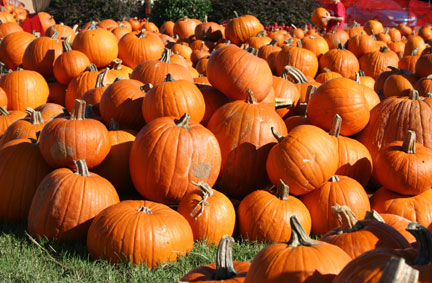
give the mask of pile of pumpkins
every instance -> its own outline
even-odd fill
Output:
[[[216,23],[186,18],[160,26],[133,18],[120,22],[109,19],[86,24],[79,32],[50,18],[43,38],[23,31],[13,18],[0,24],[0,59],[3,70],[0,81],[0,220],[10,222],[27,221],[30,235],[60,241],[85,241],[92,257],[116,262],[127,261],[155,268],[191,251],[195,240],[203,240],[210,245],[219,245],[216,263],[188,273],[180,281],[188,282],[205,275],[218,280],[238,278],[236,282],[302,282],[312,280],[323,282],[349,282],[354,278],[385,278],[397,275],[413,282],[431,282],[430,265],[432,258],[432,137],[432,25],[426,25],[415,31],[404,25],[389,29],[373,19],[365,25],[327,33],[312,29],[274,30],[267,33],[257,18],[249,14],[231,19],[225,27]],[[269,243],[251,262],[232,262],[233,235]],[[311,240],[310,233],[320,236],[320,240]]]

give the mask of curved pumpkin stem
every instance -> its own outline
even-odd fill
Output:
[[[88,67],[87,69],[89,69],[87,70],[93,72],[94,71],[98,71],[97,66],[95,64],[91,63]]]
[[[164,81],[165,82],[174,82],[175,80],[172,75],[171,73],[168,73],[165,78]]]
[[[237,271],[234,269],[232,257],[232,249],[234,242],[234,238],[228,235],[224,235],[219,243],[216,258],[216,270],[213,276],[213,279],[218,280],[226,280],[231,278],[237,275]]]
[[[307,83],[309,82],[306,77],[298,68],[291,66],[288,65],[284,67],[284,72],[282,75],[283,78],[287,79],[289,77],[286,75],[289,75],[293,77],[295,81],[295,83]]]
[[[59,34],[57,30],[58,29],[56,29],[53,27],[52,26],[53,33],[50,38],[53,39],[58,39]]]
[[[380,222],[385,223],[385,221],[382,217],[376,210],[371,210],[373,211],[367,211],[364,219],[367,220],[375,220]]]
[[[74,107],[71,113],[70,120],[85,120],[86,108],[86,101],[78,99],[77,100],[76,98]]]
[[[363,227],[362,226],[352,211],[348,206],[344,206],[336,205],[331,207],[332,210],[338,219],[338,220],[341,224],[340,229],[343,233],[347,233],[354,232],[361,229]]]
[[[276,46],[279,40],[276,36],[275,39],[274,37],[268,45],[269,46]]]
[[[179,119],[174,121],[176,125],[185,129],[190,129],[189,123],[190,119],[190,115],[188,113],[184,113],[182,117]]]
[[[246,102],[249,104],[258,104],[257,100],[251,89],[247,89],[246,92]]]
[[[8,116],[10,114],[7,110],[6,108],[2,107],[0,107],[0,115],[3,116]]]
[[[198,217],[202,216],[205,210],[205,207],[209,205],[208,201],[207,203],[208,198],[212,196],[213,195],[213,191],[211,187],[205,182],[201,181],[197,183],[193,181],[191,183],[199,187],[203,195],[203,197],[201,201],[199,201],[190,214],[190,216],[195,218],[195,221]]]
[[[345,50],[346,48],[345,47],[345,43],[341,42],[338,43],[338,48],[336,49],[341,50]]]
[[[383,53],[385,53],[390,49],[386,46],[382,46],[379,51]]]
[[[287,201],[289,198],[289,186],[281,179],[280,179],[278,184],[277,187],[276,195],[280,200]]]
[[[408,226],[406,230],[413,235],[416,239],[418,245],[418,249],[419,253],[417,257],[413,262],[414,265],[424,265],[429,264],[432,260],[432,236],[428,229],[422,225],[416,222],[411,222]]]
[[[153,85],[150,83],[148,83],[140,87],[140,90],[144,92],[144,93],[148,92],[152,87],[153,89]]]
[[[84,177],[90,177],[90,174],[85,160],[74,160],[74,165],[75,165],[77,170],[75,174],[77,174]]]
[[[340,136],[340,132],[342,123],[342,119],[340,115],[336,113],[333,118],[331,127],[329,133],[332,136],[338,137]]]
[[[409,92],[409,99],[412,100],[423,100],[423,99],[419,94],[418,90],[412,89],[410,89]]]
[[[283,108],[288,108],[293,106],[293,102],[291,98],[277,98],[279,97],[275,98],[275,107],[276,109]]]
[[[137,211],[140,212],[142,212],[146,214],[153,214],[152,210],[149,208],[144,206],[140,206],[142,207],[139,207]]]
[[[383,271],[378,283],[385,283],[389,282],[394,283],[417,283],[419,276],[419,271],[407,264],[403,258],[391,257]]]
[[[104,87],[106,87],[106,80],[109,69],[109,67],[107,67],[100,73],[99,73],[96,79],[96,81],[95,88]]]
[[[172,54],[172,50],[167,48],[165,48],[163,54],[162,53],[162,58],[160,60],[161,62],[170,63],[170,58]]]
[[[115,70],[120,70],[122,69],[122,65],[123,61],[119,58],[117,58],[113,60],[110,64],[110,69]]]
[[[70,44],[67,40],[62,40],[63,53],[67,52],[72,50],[72,48]]]
[[[308,246],[312,246],[316,244],[317,244],[317,242],[311,239],[306,233],[299,222],[297,218],[298,217],[294,215],[290,217],[290,223],[292,231],[291,232],[291,236],[289,242],[287,243],[289,247]]]
[[[35,111],[33,110],[30,114],[30,120],[33,126],[34,125],[41,125],[45,123],[43,119],[42,114],[40,111]]]
[[[278,142],[282,142],[284,139],[284,137],[277,131],[275,127],[271,127],[271,130],[273,135],[276,139]]]
[[[404,141],[402,145],[402,149],[405,153],[410,154],[415,154],[416,152],[416,145],[415,147],[416,141],[416,135],[415,131],[409,130],[406,135]]]

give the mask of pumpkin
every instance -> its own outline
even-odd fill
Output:
[[[301,39],[301,43],[302,47],[311,51],[319,58],[324,54],[328,52],[329,50],[329,46],[327,42],[322,36],[318,35],[313,35],[309,36],[306,36]]]
[[[279,99],[289,99],[291,106],[289,107],[281,107],[276,109],[276,112],[284,119],[291,115],[295,111],[299,101],[300,97],[300,93],[298,89],[295,84],[288,80],[284,74],[280,77],[273,76],[273,88],[275,92],[275,97]]]
[[[305,205],[297,198],[293,196],[289,196],[289,188],[281,179],[277,186],[276,196],[270,192],[265,190],[256,190],[247,195],[240,203],[238,210],[238,221],[239,231],[243,239],[247,239],[251,241],[256,241],[274,243],[288,241],[291,235],[290,216],[295,215],[308,236],[311,229],[311,217],[309,212]]]
[[[190,115],[186,113],[178,120],[173,117],[163,117],[155,119],[142,128],[132,146],[130,157],[130,169],[132,180],[138,192],[147,199],[169,204],[178,203],[189,192],[195,190],[195,186],[191,182],[205,181],[211,186],[215,184],[221,165],[221,151],[216,137],[208,130],[197,122],[190,121]],[[177,145],[177,150],[168,149],[173,145]]]
[[[291,130],[285,138],[273,130],[273,132],[277,137],[279,142],[270,149],[266,163],[266,169],[268,176],[273,184],[277,184],[281,178],[287,184],[289,184],[291,193],[295,195],[302,195],[314,190],[326,182],[329,178],[335,174],[338,166],[337,144],[335,140],[324,131],[316,126],[308,125],[300,125]]]
[[[22,111],[7,111],[5,107],[1,106],[0,109],[0,138],[3,134],[12,123],[27,116],[27,113]]]
[[[430,227],[432,220],[432,207],[431,203],[432,197],[432,190],[427,190],[420,194],[412,196],[398,194],[384,187],[382,187],[374,193],[371,199],[371,208],[380,213],[392,213],[403,217],[411,221],[418,222],[426,227]]]
[[[143,30],[137,34],[134,32],[129,33],[124,36],[119,40],[118,45],[119,52],[118,55],[128,67],[135,68],[139,64],[144,61],[149,60],[156,60],[160,59],[164,50],[164,45],[161,39],[155,34],[152,32]]]
[[[59,83],[66,85],[74,78],[83,72],[89,67],[90,63],[89,59],[83,52],[76,50],[72,50],[71,45],[67,41],[63,40],[62,42],[63,48],[63,53],[55,60],[53,68],[53,72],[54,76]]]
[[[195,241],[203,241],[209,245],[217,245],[224,240],[223,235],[232,235],[234,231],[236,215],[232,202],[223,194],[211,188],[207,183],[201,181],[197,183],[192,183],[199,188],[187,194],[179,203],[177,211],[184,216],[191,226]]]
[[[416,63],[420,56],[419,52],[418,54],[418,48],[414,49],[410,55],[407,55],[401,58],[399,62],[398,67],[400,69],[405,69],[409,70],[413,73],[415,73],[415,67]]]
[[[349,34],[345,30],[337,29],[333,29],[333,31],[325,34],[324,37],[324,38],[327,42],[330,50],[331,49],[338,48],[339,44],[342,44],[346,46],[346,44],[350,38]]]
[[[135,200],[127,200],[111,206],[99,213],[92,222],[88,231],[87,238],[87,247],[91,256],[96,259],[106,259],[113,263],[128,262],[135,264],[144,264],[150,268],[155,268],[159,265],[176,260],[178,256],[183,255],[191,251],[193,244],[193,237],[191,229],[187,221],[178,213],[165,205],[149,201]],[[157,238],[151,235],[159,235]],[[117,244],[120,242],[124,243],[121,245]]]
[[[118,27],[114,28],[111,32],[115,35],[118,40],[120,40],[123,36],[132,31],[132,28],[127,26],[119,25]]]
[[[332,71],[328,68],[325,67],[321,73],[317,75],[315,81],[321,84],[322,84],[332,79],[342,77],[342,75],[340,73]]]
[[[327,26],[328,22],[323,20],[328,16],[330,16],[330,14],[326,9],[322,7],[319,7],[314,10],[314,11],[311,19],[312,23],[316,25],[317,27],[322,28]]]
[[[323,72],[325,67],[344,76],[342,77],[354,79],[355,73],[359,71],[359,63],[355,55],[350,51],[345,49],[344,45],[341,43],[337,49],[332,49],[321,56],[319,60],[320,71]]]
[[[75,99],[81,99],[83,93],[90,89],[94,88],[99,72],[94,64],[90,64],[86,71],[82,72],[78,76],[73,78],[69,83],[66,90],[65,99],[65,106],[68,111],[72,111],[75,104]]]
[[[46,124],[39,137],[39,147],[42,155],[49,165],[55,168],[64,167],[74,168],[74,160],[85,160],[87,164],[88,168],[92,168],[100,164],[109,153],[111,146],[107,128],[100,122],[93,119],[85,119],[85,111],[86,103],[82,100],[77,100],[70,117],[57,118]]]
[[[258,102],[261,101],[268,95],[272,86],[272,75],[271,70],[266,61],[234,45],[221,48],[212,53],[209,59],[207,67],[207,75],[211,84],[230,98],[243,101],[246,97],[246,89],[250,89],[254,94]]]
[[[342,117],[343,123],[341,127],[341,134],[349,136],[358,133],[368,124],[370,116],[368,103],[363,93],[364,92],[363,87],[352,80],[345,78],[336,78],[325,83],[319,87],[311,98],[308,104],[308,115],[311,123],[324,129],[325,130],[329,130],[331,126],[333,117],[336,113]],[[349,96],[345,95],[350,92]]]
[[[371,52],[375,52],[377,49],[377,45],[376,47],[375,41],[371,36],[365,33],[362,33],[349,38],[347,45],[347,48],[358,58],[359,58],[365,54]]]
[[[185,17],[178,19],[175,23],[173,29],[174,35],[178,35],[181,38],[188,38],[193,35],[194,35],[197,24],[194,20],[187,17]]]
[[[82,96],[82,100],[86,101],[87,105],[92,105],[92,109],[96,117],[100,117],[99,105],[102,96],[107,87],[106,82],[107,76],[109,69],[110,68],[106,68],[103,72],[99,73],[97,77],[95,87],[84,92]]]
[[[207,16],[206,16],[204,21],[200,24],[198,24],[195,28],[194,34],[197,39],[208,40],[216,42],[224,37],[224,28],[220,25],[214,22],[208,22],[207,20]]]
[[[6,92],[8,100],[7,108],[10,110],[16,110],[25,111],[27,107],[35,108],[42,104],[46,103],[49,95],[49,90],[47,82],[42,75],[35,71],[21,69],[21,70],[14,71],[8,74],[0,80],[0,87]]]
[[[387,224],[391,226],[395,229],[402,235],[403,235],[408,242],[412,245],[416,242],[416,240],[414,236],[406,230],[410,222],[409,220],[405,218],[395,214],[389,213],[381,213],[381,214],[374,210],[366,212],[365,220],[370,219],[382,222]]]
[[[221,169],[216,187],[226,195],[233,198],[240,199],[257,188],[265,189],[272,186],[267,176],[265,165],[268,153],[277,140],[271,133],[271,126],[284,135],[287,133],[286,128],[283,121],[275,111],[274,107],[266,103],[258,103],[252,91],[247,91],[247,97],[246,101],[234,101],[226,104],[219,108],[212,116],[207,126],[215,135],[221,147],[222,159]]]
[[[196,84],[198,88],[201,92],[203,96],[205,103],[205,113],[201,123],[205,126],[207,125],[211,117],[217,109],[218,109],[230,101],[226,96],[215,88],[209,85],[201,84]]]
[[[402,55],[406,56],[411,55],[414,50],[416,49],[418,50],[418,54],[420,54],[426,49],[426,45],[425,42],[421,36],[417,35],[413,35],[408,38],[406,43],[405,46],[404,54]]]
[[[40,112],[45,123],[49,122],[55,118],[66,115],[64,107],[58,104],[52,103],[47,103],[39,106],[40,107],[35,108],[35,111],[39,111]]]
[[[0,147],[10,141],[16,139],[30,139],[37,140],[37,136],[43,128],[45,123],[42,117],[41,112],[28,108],[27,111],[30,117],[23,119],[17,120],[7,128],[0,139]]]
[[[171,48],[172,53],[181,55],[183,57],[188,61],[190,61],[191,60],[192,48],[190,48],[188,43],[186,42],[176,42]]]
[[[170,62],[170,58],[172,53],[169,49],[165,49],[163,54],[161,60],[153,60],[145,61],[136,66],[132,73],[130,74],[130,78],[136,80],[140,81],[145,84],[150,83],[153,85],[156,85],[163,82],[167,74],[170,73],[175,80],[184,80],[193,81],[192,77],[187,67],[177,64]]]
[[[318,60],[316,55],[311,51],[300,47],[296,47],[284,46],[278,54],[276,58],[276,70],[278,75],[281,75],[287,65],[297,68],[307,77],[313,78],[317,74],[318,68]]]
[[[297,108],[296,111],[297,115],[291,116],[288,117],[284,119],[284,121],[288,131],[289,132],[294,128],[297,126],[302,125],[311,125],[307,113],[307,105],[312,94],[316,91],[316,87],[312,85],[311,84],[308,88],[307,94],[304,102],[299,102],[296,108]]]
[[[17,139],[9,142],[1,147],[0,152],[0,180],[2,184],[2,188],[0,191],[0,219],[9,223],[21,221],[25,221],[27,217],[34,194],[40,182],[52,169],[43,159],[41,155],[37,144],[27,139]]]
[[[7,95],[5,91],[0,87],[0,107],[7,107],[8,101]]]
[[[175,23],[172,21],[166,21],[161,25],[160,29],[160,33],[169,35],[170,36],[174,36],[174,27]],[[138,28],[137,28],[133,30],[138,30]]]
[[[398,24],[397,28],[401,33],[404,36],[408,38],[411,34],[412,36],[412,31],[411,27],[408,26],[408,25],[401,23],[399,24]]]
[[[407,249],[411,247],[407,240],[395,229],[389,225],[379,221],[371,219],[363,220],[358,220],[350,208],[345,206],[336,205],[332,207],[333,212],[335,213],[340,224],[337,228],[333,229],[324,235],[321,240],[337,246],[344,250],[349,255],[354,259],[365,252],[377,248]]]
[[[92,27],[87,30],[81,31],[75,38],[72,46],[74,50],[80,51],[83,53],[89,58],[90,62],[94,64],[98,67],[103,67],[109,65],[111,61],[118,57],[119,52],[118,41],[116,37],[109,31],[105,29],[95,29]]]
[[[368,20],[365,24],[364,26],[364,30],[370,35],[372,34],[377,35],[384,32],[385,31],[382,23],[377,20]]]
[[[195,268],[182,277],[179,282],[215,282],[238,283],[244,282],[245,278],[250,266],[250,262],[238,261],[233,261],[232,256],[232,247],[235,239],[225,234],[220,242],[218,248],[216,256],[216,261],[217,262]]]
[[[21,26],[18,23],[14,22],[6,22],[0,24],[0,39],[2,39],[8,35],[9,34],[15,32],[23,32],[23,30]]]
[[[259,57],[267,61],[272,71],[272,73],[276,73],[275,66],[275,59],[277,55],[278,52],[281,51],[281,47],[277,46],[277,41],[278,40],[274,39],[267,45],[265,45],[259,48],[258,53],[258,57]]]
[[[403,71],[399,73],[393,74],[387,77],[387,78],[384,83],[383,90],[383,94],[385,97],[394,96],[405,96],[409,95],[410,90],[414,88],[413,86],[416,82],[416,78],[412,76],[403,75]]]
[[[427,77],[419,79],[416,83],[414,87],[415,87],[415,89],[419,91],[419,95],[429,97],[427,96],[432,96],[432,75],[427,76]]]
[[[417,76],[422,78],[427,76],[432,75],[432,48],[430,48],[429,51],[424,54],[421,55],[417,61],[415,65],[415,73]]]
[[[38,12],[37,14],[39,18],[44,32],[46,32],[48,28],[56,24],[55,19],[49,13],[45,12]]]
[[[145,93],[143,89],[144,84],[139,81],[131,79],[127,79],[123,80],[121,79],[116,81],[107,88],[102,95],[100,102],[100,113],[105,124],[109,124],[111,120],[116,120],[122,129],[131,129],[140,130],[145,123],[141,111],[142,103]]]
[[[66,90],[67,86],[61,84],[56,81],[52,82],[49,82],[48,85],[49,91],[48,102],[51,103],[57,104],[63,106],[65,105],[65,98]]]
[[[119,198],[115,189],[110,182],[96,174],[89,172],[84,160],[79,160],[75,162],[77,168],[75,172],[68,168],[63,168],[57,169],[48,174],[40,183],[34,195],[28,216],[28,230],[31,235],[37,237],[45,237],[62,241],[85,240],[88,229],[94,217],[105,208],[120,202]]]
[[[58,38],[62,38],[60,39],[65,40],[69,43],[72,43],[76,36],[75,30],[77,27],[77,25],[72,28],[69,26],[62,23],[58,24],[56,24],[48,28],[45,34],[45,36],[51,37],[54,33],[58,32]]]
[[[56,33],[49,37],[41,37],[34,40],[28,45],[24,53],[23,58],[23,68],[29,70],[37,71],[38,72],[45,77],[53,76],[53,69],[54,63],[61,53],[63,49],[62,45],[62,41],[58,39],[58,34]]]
[[[361,83],[360,84],[370,88],[370,89],[374,90],[375,82],[375,81],[372,77],[368,76],[366,76],[362,70],[358,70],[360,71],[356,74],[356,78],[355,79],[357,83]]]
[[[377,78],[380,73],[386,70],[388,66],[397,67],[399,59],[396,53],[390,50],[386,47],[382,47],[380,50],[364,54],[364,55],[360,57],[359,61],[360,67],[364,72],[368,76],[375,78]]]
[[[272,39],[271,38],[267,36],[267,32],[264,30],[260,32],[255,36],[248,38],[245,42],[245,44],[248,44],[250,48],[258,49],[261,47],[270,43]]]
[[[6,36],[2,41],[0,45],[0,59],[4,62],[7,69],[11,69],[16,70],[17,67],[21,66],[23,62],[23,58],[25,51],[27,47],[32,41],[36,39],[36,37],[30,33],[22,31],[23,32],[18,32],[12,33]]]
[[[427,25],[423,25],[418,32],[418,36],[419,35],[426,41],[428,41],[432,40],[432,25],[430,24],[425,24]]]
[[[247,15],[239,16],[235,11],[234,13],[236,17],[230,20],[225,28],[225,34],[226,38],[235,44],[240,44],[244,42],[248,39],[257,35],[260,31],[264,30],[264,27],[256,17],[252,15]]]
[[[289,241],[284,243],[276,243],[263,248],[254,258],[246,277],[245,283],[264,282],[332,282],[333,278],[338,274],[351,259],[343,250],[336,246],[325,242],[313,240],[309,238],[297,220],[296,216],[291,216],[290,222],[292,229],[291,237]],[[290,262],[294,262],[297,264],[285,264]]]

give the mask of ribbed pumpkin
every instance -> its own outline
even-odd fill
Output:
[[[418,54],[421,54],[426,47],[425,41],[424,40],[421,36],[417,35],[412,35],[408,37],[408,38],[405,45],[404,56],[410,55],[416,49],[418,50]]]
[[[333,279],[351,259],[343,250],[336,246],[320,241],[312,240],[304,231],[295,216],[291,216],[290,222],[292,229],[291,239],[287,242],[273,244],[264,248],[254,257],[246,278],[245,283],[266,282],[270,283],[283,282],[332,282]],[[294,264],[285,264],[287,263],[296,263]]]
[[[343,123],[341,127],[341,134],[349,136],[360,132],[369,123],[370,113],[368,103],[363,93],[364,91],[361,85],[357,84],[355,81],[345,78],[336,78],[321,85],[312,96],[308,104],[308,112],[309,120],[314,124],[326,130],[330,129],[334,115],[338,114],[342,117]]]
[[[333,29],[333,31],[324,35],[324,38],[327,42],[330,50],[331,49],[338,48],[339,44],[343,44],[346,45],[346,44],[350,38],[350,37],[347,31],[339,29]]]
[[[149,201],[133,200],[127,200],[111,206],[107,208],[97,215],[90,226],[87,237],[87,248],[92,257],[98,259],[106,259],[113,263],[128,262],[135,264],[144,264],[151,268],[155,268],[159,265],[169,262],[175,261],[179,255],[185,255],[193,248],[193,237],[191,229],[187,221],[178,213],[165,205]],[[153,236],[158,234],[158,238]]]
[[[12,141],[3,146],[0,151],[0,181],[2,185],[0,192],[0,220],[10,222],[26,221],[27,217],[34,194],[40,182],[52,169],[43,159],[41,155],[37,144],[27,139],[21,139]]]
[[[58,24],[56,24],[48,28],[45,34],[45,36],[51,37],[54,33],[58,32],[58,38],[65,39],[68,43],[72,43],[76,36],[75,31],[75,30],[78,26],[77,25],[72,28],[69,26],[62,23]]]
[[[415,74],[419,77],[426,77],[430,75],[432,75],[432,48],[430,48],[427,52],[422,54],[417,61],[415,67]]]
[[[364,72],[368,76],[375,78],[377,78],[380,73],[386,70],[388,66],[398,67],[399,58],[396,53],[390,50],[386,47],[382,47],[380,50],[364,54],[364,55],[360,57],[359,61],[360,67]]]
[[[279,143],[273,146],[270,151],[266,163],[266,171],[272,183],[277,184],[281,178],[287,184],[289,184],[291,193],[295,195],[302,195],[314,190],[326,182],[329,178],[335,174],[338,166],[338,150],[336,140],[321,129],[315,126],[309,125],[300,125],[291,130],[285,138],[273,131],[278,138]]]
[[[0,109],[0,138],[3,134],[11,124],[20,119],[22,119],[27,116],[27,113],[22,111],[7,111],[5,107],[1,106]]]
[[[312,15],[311,22],[320,28],[326,27],[328,25],[328,21],[324,21],[324,19],[328,16],[330,16],[330,13],[326,9],[322,7],[319,7],[315,9]]]
[[[381,214],[374,210],[366,212],[366,216],[365,219],[371,219],[386,223],[394,228],[405,237],[405,238],[412,246],[416,241],[415,237],[406,230],[408,226],[411,221],[401,216],[395,214],[389,213],[381,213]]]
[[[321,56],[319,60],[320,71],[323,72],[325,67],[344,76],[342,77],[353,79],[355,78],[355,74],[359,71],[359,64],[358,60],[354,54],[350,51],[345,49],[344,45],[341,43],[337,49],[332,49]]]
[[[179,36],[181,38],[189,38],[189,37],[194,35],[195,29],[197,25],[197,22],[193,19],[191,19],[186,16],[177,20],[174,25],[173,30],[174,34]]]
[[[316,82],[321,83],[321,84],[326,82],[330,80],[335,78],[339,78],[343,76],[337,72],[332,71],[328,68],[323,68],[323,72],[322,72],[316,76],[318,77],[315,78]]]
[[[52,103],[47,103],[39,106],[40,107],[35,108],[35,111],[37,111],[41,112],[44,122],[47,123],[55,118],[66,115],[64,107],[58,104]]]
[[[427,76],[427,77],[419,79],[414,86],[416,90],[418,90],[420,95],[423,96],[432,96],[432,75]]]
[[[190,116],[186,112],[178,121],[173,117],[164,117],[158,118],[147,124],[138,134],[132,146],[130,157],[130,169],[132,180],[138,192],[147,199],[169,204],[178,203],[187,193],[196,189],[192,182],[206,181],[211,187],[215,183],[220,170],[221,158],[220,148],[217,140],[211,132],[198,123],[190,120]],[[170,149],[172,145],[177,145],[177,150]]]
[[[92,168],[100,164],[109,153],[111,146],[107,128],[99,121],[92,119],[85,119],[85,111],[86,103],[82,100],[77,100],[70,117],[60,118],[55,119],[46,124],[39,137],[39,148],[45,160],[54,168],[65,167],[74,168],[74,160],[85,160],[87,164],[88,168]]]
[[[88,58],[83,52],[76,50],[72,50],[71,45],[67,41],[63,40],[62,42],[63,48],[63,53],[58,57],[54,63],[53,72],[55,77],[57,81],[65,85],[67,85],[70,81],[88,68],[90,64],[90,60]]]
[[[212,86],[203,84],[196,84],[203,96],[205,103],[205,113],[201,123],[205,126],[207,125],[211,117],[214,113],[214,112],[225,104],[229,102],[231,100],[222,93]]]
[[[17,70],[8,74],[0,80],[0,87],[6,92],[8,99],[8,104],[7,108],[10,110],[16,110],[25,111],[27,107],[35,108],[47,102],[49,91],[48,85],[43,76],[37,72],[29,70]]]
[[[89,172],[84,160],[79,160],[75,162],[77,168],[75,172],[68,168],[61,168],[53,171],[44,178],[39,185],[34,195],[28,216],[28,231],[33,236],[66,241],[86,240],[87,231],[94,217],[104,209],[119,202],[119,198],[115,189],[110,182],[96,174]]]
[[[276,112],[284,119],[291,115],[297,110],[296,107],[298,105],[300,98],[300,93],[298,89],[295,84],[288,80],[284,74],[280,77],[273,76],[273,88],[275,92],[275,97],[278,98],[286,99],[290,100],[292,106],[288,107],[278,108],[277,107]]]
[[[385,31],[384,30],[383,24],[380,21],[376,20],[369,20],[365,23],[364,28],[364,29],[369,35],[373,34],[376,35]]]
[[[83,93],[90,89],[94,88],[99,72],[94,64],[90,64],[87,71],[83,72],[69,82],[68,86],[66,90],[65,101],[65,106],[68,111],[72,111],[75,104],[75,99],[81,99]]]
[[[30,33],[22,31],[23,32],[18,32],[12,33],[6,36],[2,41],[0,45],[0,59],[4,62],[7,69],[11,69],[16,70],[17,67],[21,66],[23,62],[23,58],[25,51],[27,47],[32,41],[36,39],[36,37]]]
[[[252,191],[258,188],[266,189],[271,185],[265,169],[265,162],[269,151],[277,140],[271,133],[272,126],[279,132],[285,136],[287,132],[283,121],[275,111],[273,107],[266,103],[258,103],[256,100],[252,91],[248,91],[246,101],[236,101],[225,104],[214,113],[207,126],[215,135],[220,144],[222,155],[222,163],[221,170],[216,187],[225,194],[236,199],[240,199]]]
[[[119,52],[119,57],[128,67],[135,68],[139,64],[144,61],[151,60],[156,60],[160,59],[164,50],[164,45],[162,40],[157,35],[152,32],[143,30],[139,33],[132,32],[127,34],[120,39],[118,44]]]
[[[193,183],[199,188],[187,194],[180,202],[177,210],[189,223],[192,229],[195,241],[205,241],[209,246],[218,245],[222,241],[224,235],[232,235],[234,231],[236,215],[232,202],[223,194],[213,189],[205,182]]]
[[[232,247],[235,239],[227,235],[224,235],[219,245],[216,256],[216,262],[195,268],[182,277],[179,282],[192,282],[199,283],[210,282],[243,283],[250,266],[250,262],[238,261],[233,261],[232,256]]]
[[[192,77],[190,73],[186,67],[182,65],[170,62],[170,58],[172,53],[169,49],[165,49],[163,54],[161,60],[153,60],[145,61],[136,66],[133,71],[130,75],[130,78],[140,81],[145,84],[150,83],[156,85],[163,82],[167,74],[170,73],[175,80],[184,80],[193,81]]]
[[[124,80],[117,80],[106,89],[103,94],[100,103],[100,110],[101,116],[105,124],[109,124],[111,120],[115,120],[119,123],[121,128],[140,130],[144,124],[144,119],[141,113],[142,102],[145,94],[144,90],[141,88],[144,86],[142,82],[131,79]]]
[[[66,89],[68,87],[56,81],[52,82],[48,83],[49,92],[48,101],[49,103],[53,103],[64,106],[65,105],[65,101]]]
[[[114,59],[118,57],[119,50],[118,45],[118,40],[112,33],[107,30],[103,29],[88,29],[90,30],[81,31],[75,38],[72,45],[73,49],[83,52],[89,58],[90,62],[94,64],[98,67],[108,66]]]
[[[354,259],[365,252],[377,248],[407,249],[411,247],[407,240],[394,228],[387,224],[373,219],[367,220],[358,220],[350,208],[346,206],[336,205],[332,207],[332,209],[340,224],[337,228],[333,229],[324,235],[321,240],[337,246],[344,250],[349,255]]]
[[[278,54],[276,58],[276,71],[278,75],[282,75],[284,68],[288,65],[297,68],[307,77],[314,78],[317,73],[318,69],[318,60],[316,55],[311,51],[300,47],[296,47],[284,46]]]
[[[297,198],[293,196],[289,196],[289,188],[281,179],[277,187],[276,196],[266,190],[256,190],[246,196],[240,203],[238,210],[238,223],[239,231],[243,238],[252,241],[268,242],[272,243],[288,241],[291,235],[290,217],[295,215],[308,236],[311,229],[311,219],[309,211],[303,203]]]
[[[302,201],[310,211],[312,220],[312,232],[318,235],[322,235],[335,228],[339,226],[337,218],[333,213],[331,207],[337,204],[347,206],[353,211],[357,218],[363,218],[370,209],[369,199],[361,184],[349,177],[336,175],[313,191],[300,197]]]
[[[230,20],[225,28],[225,35],[227,39],[236,44],[240,44],[244,42],[248,39],[252,37],[257,35],[260,31],[264,30],[264,27],[256,17],[252,15],[246,15],[240,16],[236,13],[236,17]]]
[[[224,29],[222,26],[215,22],[208,22],[206,18],[202,23],[197,25],[195,28],[195,35],[197,39],[208,40],[216,42],[217,41],[224,37]]]
[[[53,76],[53,69],[54,63],[63,51],[62,42],[61,40],[57,38],[58,34],[54,33],[51,37],[41,37],[34,40],[28,45],[24,53],[23,58],[23,68],[29,70],[37,71],[38,72],[45,77]]]
[[[301,43],[302,47],[311,51],[318,57],[328,52],[329,50],[329,46],[327,42],[322,36],[318,35],[312,35],[310,36],[306,36],[301,39]]]
[[[186,112],[190,115],[191,121],[200,122],[204,116],[205,110],[205,102],[202,94],[195,84],[189,81],[183,80],[175,81],[170,74],[168,74],[164,82],[156,85],[147,92],[142,103],[142,114],[146,123],[147,123],[159,117],[172,116],[179,118]]]
[[[28,108],[27,111],[30,116],[16,121],[8,127],[0,139],[0,147],[6,143],[12,140],[19,139],[30,139],[37,140],[37,136],[43,128],[45,123],[42,117],[41,112]]]
[[[211,84],[230,98],[243,101],[246,97],[246,90],[249,89],[253,92],[258,102],[261,101],[268,95],[272,86],[272,75],[271,70],[266,61],[234,45],[221,48],[212,53],[209,59],[207,67],[207,75]]]
[[[8,34],[16,32],[23,32],[23,30],[21,26],[18,23],[14,22],[7,22],[5,23],[1,23],[0,26],[0,39],[2,39],[8,35]]]
[[[88,105],[92,105],[92,110],[95,117],[100,117],[100,113],[99,106],[101,99],[102,96],[104,92],[107,88],[107,82],[106,84],[107,76],[110,68],[106,68],[106,69],[98,74],[94,88],[90,89],[83,93],[82,97],[81,97]]]

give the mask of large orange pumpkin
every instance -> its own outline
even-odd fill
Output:
[[[5,68],[16,70],[17,67],[21,66],[23,62],[23,58],[25,51],[27,47],[32,41],[36,39],[36,37],[30,33],[22,31],[23,32],[17,32],[7,35],[2,41],[0,45],[0,58],[5,64]]]
[[[337,49],[332,49],[327,52],[320,57],[319,60],[320,71],[323,72],[325,67],[342,75],[343,77],[353,79],[355,78],[355,74],[359,71],[359,64],[358,60],[354,54],[350,51],[345,49],[344,45],[340,44]]]
[[[41,112],[28,108],[27,111],[29,113],[29,117],[22,119],[16,121],[7,128],[3,135],[0,139],[0,147],[6,143],[12,140],[19,139],[30,139],[37,140],[37,136],[43,128],[45,123],[42,117]]]
[[[380,50],[364,54],[364,55],[359,58],[360,67],[364,72],[368,76],[375,78],[377,78],[380,73],[386,70],[388,66],[391,66],[397,68],[399,60],[399,58],[396,53],[390,50],[386,47],[382,47]]]
[[[252,37],[257,35],[260,31],[264,30],[264,27],[256,17],[252,15],[244,15],[239,17],[236,13],[236,17],[230,20],[227,25],[225,29],[225,35],[227,39],[236,44],[240,44],[244,42],[248,39]]]

